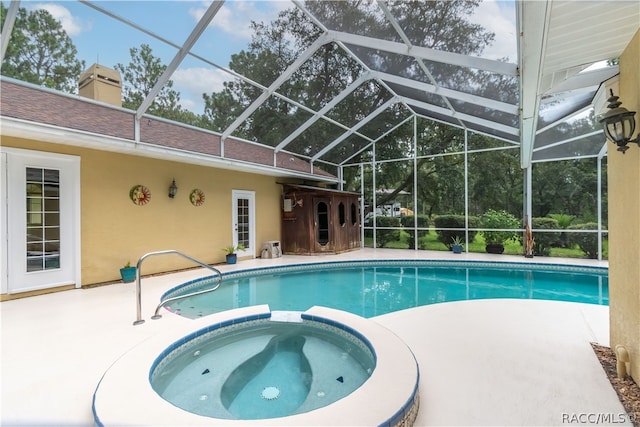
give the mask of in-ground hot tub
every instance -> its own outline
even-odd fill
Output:
[[[298,315],[276,313],[272,316],[196,332],[184,342],[171,347],[157,358],[151,373],[151,385],[157,393],[172,404],[190,412],[215,418],[236,419],[257,419],[281,417],[310,411],[330,404],[350,394],[367,380],[375,368],[375,356],[367,341],[344,329]]]
[[[418,366],[410,350],[397,336],[374,322],[352,314],[322,307],[314,307],[304,312],[270,312],[268,306],[255,306],[221,313],[196,320],[187,334],[182,327],[165,337],[156,337],[140,345],[119,359],[105,374],[94,394],[94,417],[98,425],[136,424],[145,425],[161,425],[170,420],[172,424],[210,425],[248,424],[246,420],[259,420],[260,425],[299,425],[303,424],[342,425],[411,425],[418,411]]]

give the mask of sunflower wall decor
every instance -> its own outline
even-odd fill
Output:
[[[203,192],[199,189],[194,189],[190,194],[189,198],[191,202],[194,206],[200,206],[204,203],[205,199],[205,196]]]
[[[134,185],[130,190],[129,196],[133,203],[139,206],[144,205],[150,201],[151,194],[149,189],[142,185]]]

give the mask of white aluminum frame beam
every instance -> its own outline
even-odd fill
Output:
[[[576,116],[589,110],[593,108],[593,106],[589,105],[578,110],[570,113],[541,128],[536,131],[536,135],[540,135],[548,130],[557,126]]]
[[[106,15],[139,31],[176,49],[180,50],[180,45],[169,40],[139,25],[113,13],[108,10],[101,7],[86,0],[78,0],[80,3],[90,7],[101,13]],[[234,77],[262,90],[266,90],[266,87],[234,71],[220,65],[202,56],[190,51],[188,55],[201,61]]]
[[[516,105],[494,100],[487,98],[437,86],[430,84],[395,75],[382,72],[372,71],[371,73],[375,78],[426,92],[435,94],[488,108],[510,114],[517,115],[520,108]]]
[[[339,94],[335,97],[327,104],[317,112],[303,124],[276,146],[274,150],[275,153],[279,152],[312,125],[321,118],[356,89],[367,80],[372,79],[368,72],[362,74]]]
[[[406,123],[411,120],[416,120],[417,116],[414,114],[407,117],[393,127],[377,138],[370,143],[360,149],[342,161],[339,165],[343,168],[347,162],[359,154],[365,151],[387,136]]]
[[[378,4],[381,9],[395,30],[401,38],[406,46],[410,49],[414,48],[413,44],[404,31],[383,0],[378,0]],[[441,88],[440,86],[434,77],[422,58],[414,57],[420,68],[427,77],[436,90]],[[456,111],[448,98],[442,95],[439,95],[449,110],[454,114]],[[464,123],[460,122],[460,126],[464,126]]]
[[[518,40],[520,80],[520,106],[521,112],[520,119],[521,157],[520,162],[522,168],[528,168],[531,163],[539,114],[540,99],[539,90],[543,78],[542,74],[544,70],[544,58],[548,34],[551,6],[550,1],[542,0],[538,1],[530,1],[516,2],[516,10],[519,22],[521,26],[518,30],[519,36]]]
[[[329,41],[325,32],[313,42],[281,75],[255,100],[252,103],[249,107],[245,109],[241,115],[237,117],[234,121],[222,134],[223,141],[227,138],[267,100],[277,89],[313,55],[321,47]]]
[[[164,71],[156,83],[142,103],[136,112],[136,121],[139,121],[142,116],[149,107],[155,98],[162,89],[166,83],[196,42],[223,5],[225,0],[215,0],[210,5],[190,34],[173,59]]]
[[[155,33],[143,27],[136,23],[114,13],[90,1],[86,0],[78,0],[78,2],[87,6],[117,21],[129,26],[162,42],[179,50],[180,49],[180,45],[170,41]]]
[[[355,133],[359,129],[392,105],[398,102],[398,99],[394,97],[382,104],[375,110],[366,117],[360,121],[349,130],[326,146],[312,157],[311,162],[315,161],[332,149],[347,138]]]
[[[601,130],[596,130],[588,133],[579,135],[569,138],[568,138],[545,145],[541,147],[534,148],[533,152],[539,152],[556,147],[562,145],[577,141],[583,139],[600,134],[604,133],[604,129],[599,129]]]
[[[5,21],[2,29],[1,38],[0,63],[3,62],[14,25],[18,13],[20,2],[19,0],[12,0],[6,14]]]
[[[409,56],[416,58],[491,72],[506,75],[513,76],[517,76],[517,65],[512,63],[504,62],[433,49],[424,47],[414,46],[408,46],[403,43],[395,42],[337,31],[329,31],[328,34],[333,41],[338,41],[371,49]]]
[[[553,82],[548,89],[543,92],[546,94],[555,94],[579,90],[583,91],[589,88],[597,88],[601,83],[618,74],[619,72],[619,66],[615,65],[593,70],[580,72],[567,78],[557,82]]]
[[[453,113],[448,109],[421,101],[418,101],[410,98],[400,97],[401,100],[408,105],[413,106],[442,115],[466,122],[493,129],[512,135],[518,136],[519,132],[518,128],[505,125],[499,123],[463,113],[457,112]],[[427,119],[434,120],[426,116]],[[461,127],[466,129],[466,125]],[[456,126],[454,124],[448,123],[453,126]],[[472,128],[471,130],[475,132]]]
[[[519,108],[513,105],[455,91],[438,86],[422,59],[424,59],[456,65],[465,66],[508,75],[517,75],[517,66],[513,64],[439,51],[427,48],[414,47],[396,20],[389,11],[384,2],[378,1],[379,5],[404,43],[387,42],[377,39],[329,30],[311,14],[305,8],[299,1],[293,0],[294,4],[315,22],[318,27],[324,30],[330,39],[341,47],[366,70],[370,72],[377,80],[393,94],[398,95],[388,87],[384,80],[394,82],[401,85],[420,86],[422,90],[440,95],[448,108],[436,107],[419,101],[407,102],[409,98],[403,97],[398,99],[411,111],[411,104],[430,110],[437,110],[441,114],[455,119],[458,124],[445,122],[451,126],[466,128],[465,124],[460,120],[464,119],[470,123],[475,123],[495,129],[504,130],[509,134],[518,135],[513,128],[505,127],[501,124],[457,112],[450,103],[447,96],[467,102],[477,104],[513,114],[518,114]],[[423,83],[384,73],[373,71],[354,54],[344,43],[404,54],[411,51],[411,56],[417,60],[421,68],[429,78],[432,84]]]

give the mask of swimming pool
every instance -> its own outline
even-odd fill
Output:
[[[418,306],[451,301],[496,298],[541,299],[608,305],[608,273],[606,268],[529,263],[484,262],[473,261],[396,260],[392,261],[352,261],[297,265],[247,270],[224,274],[222,285],[217,291],[175,301],[166,308],[190,319],[230,309],[266,303],[274,310],[292,310],[303,311],[316,304],[349,312],[367,318]],[[172,289],[163,295],[163,299],[185,294],[211,286],[212,277],[188,282]]]

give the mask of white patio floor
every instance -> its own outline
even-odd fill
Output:
[[[456,302],[419,307],[372,318],[406,341],[419,362],[421,377],[419,388],[421,403],[416,425],[563,425],[577,418],[595,414],[617,425],[624,425],[624,410],[591,348],[590,342],[609,345],[608,306],[533,300],[500,299]],[[98,381],[111,364],[135,345],[152,336],[190,320],[171,315],[136,326],[135,285],[115,284],[100,287],[67,291],[3,302],[0,307],[2,325],[0,421],[2,425],[35,425],[68,426],[92,425],[91,399]],[[395,258],[496,260],[496,255],[365,249],[344,254],[315,257],[285,256],[279,259],[242,261],[234,266],[220,265],[221,271],[294,263],[359,259],[384,259]],[[170,287],[205,274],[206,270],[195,269],[143,279],[142,316],[148,320],[162,293]],[[606,262],[536,258],[530,261],[607,266]],[[500,261],[524,261],[522,257],[499,256]]]

